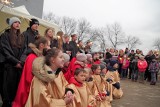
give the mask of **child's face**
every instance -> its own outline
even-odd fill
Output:
[[[128,57],[125,55],[122,57],[125,59]]]
[[[69,61],[64,63],[64,67],[68,67],[70,62]]]
[[[90,60],[88,61],[93,62],[93,58],[92,57],[88,59]]]
[[[102,72],[104,74],[106,74],[107,69],[106,68],[102,69],[101,73]]]
[[[116,64],[118,63],[114,64],[113,68],[118,68],[118,64]]]
[[[138,59],[137,55],[136,57],[135,55],[135,59]]]
[[[100,66],[98,66],[98,67],[94,72],[94,74],[99,75],[101,71]]]
[[[52,60],[52,63],[55,63],[53,65],[57,68],[62,68],[64,65],[64,61],[63,52],[61,50],[58,54],[58,56]]]
[[[86,81],[88,79],[92,76],[92,72],[88,72],[84,73],[86,74]]]
[[[79,74],[74,76],[75,78],[78,82],[83,83],[84,82],[86,78],[86,74],[84,72],[80,72]]]

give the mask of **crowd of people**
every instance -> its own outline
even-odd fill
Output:
[[[30,20],[28,29],[21,33],[20,28],[21,22],[19,18],[15,17],[7,18],[7,22],[11,27],[1,34],[0,39],[0,81],[0,94],[2,98],[3,103],[2,107],[111,107],[111,103],[114,99],[118,99],[123,96],[123,92],[119,81],[128,78],[136,82],[137,80],[142,83],[146,80],[151,82],[150,85],[155,85],[157,80],[157,75],[160,67],[159,62],[159,56],[158,52],[153,53],[151,50],[145,57],[143,54],[143,52],[137,49],[135,53],[134,50],[129,51],[127,48],[124,50],[106,49],[106,53],[98,52],[91,52],[92,42],[88,40],[85,47],[82,40],[77,42],[77,34],[67,35],[60,31],[55,34],[54,28],[47,28],[43,36],[38,33],[39,20],[33,18]]]

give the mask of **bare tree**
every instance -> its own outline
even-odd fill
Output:
[[[47,14],[43,16],[43,19],[52,23],[52,22],[60,26],[60,24],[61,18],[57,16],[50,12],[50,13]]]
[[[107,26],[107,33],[106,31],[108,39],[111,43],[112,46],[116,49],[118,45],[124,44],[124,39],[125,41],[124,37],[125,38],[124,32],[123,34],[121,27],[118,23],[116,23],[111,26]]]
[[[82,40],[86,37],[85,36],[89,34],[91,26],[90,22],[89,22],[84,18],[78,20],[77,29],[78,36],[78,40]]]
[[[156,40],[155,38],[154,45],[160,52],[160,38],[157,38]]]
[[[60,26],[62,30],[65,34],[71,35],[71,34],[75,33],[77,23],[75,19],[67,17],[64,16],[61,20],[61,25]]]
[[[126,41],[127,46],[129,50],[130,50],[136,47],[136,46],[141,44],[141,42],[139,38],[134,36],[127,36]]]
[[[102,27],[101,29],[96,28],[94,29],[92,29],[90,33],[91,33],[92,37],[91,35],[90,40],[95,41],[93,42],[98,42],[98,45],[96,46],[100,46],[98,48],[100,47],[103,52],[104,52],[107,46],[106,42],[107,43],[106,41],[105,34],[105,33]]]

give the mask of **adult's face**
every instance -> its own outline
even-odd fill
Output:
[[[54,31],[51,29],[50,28],[47,32],[48,37],[52,38],[54,35]]]
[[[34,31],[38,30],[38,26],[40,25],[36,24],[33,24],[31,27],[32,30]]]
[[[20,29],[20,22],[17,21],[13,23],[12,26],[13,28],[17,30]]]

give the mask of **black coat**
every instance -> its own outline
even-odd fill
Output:
[[[69,43],[64,43],[63,46],[63,52],[66,53],[66,51],[71,51],[71,49]]]
[[[23,62],[25,62],[25,60],[27,57],[27,56],[31,51],[32,50],[28,47],[29,43],[34,43],[37,38],[39,33],[37,32],[39,31],[32,31],[31,28],[27,28],[27,30],[23,32],[24,38],[25,36],[24,47],[24,51],[21,58],[19,59]]]
[[[75,57],[78,51],[78,47],[76,42],[74,41],[70,41],[69,44],[71,51],[71,58]]]
[[[55,47],[58,48],[58,40],[54,39],[52,40],[51,41],[51,45],[50,46],[51,48]]]
[[[5,61],[4,52],[3,51],[1,43],[0,44],[0,63],[6,62]],[[1,40],[1,35],[0,37],[0,42]]]
[[[110,52],[106,52],[106,59],[108,59],[112,58],[112,56]]]
[[[20,68],[15,67],[19,62],[24,49],[22,48],[16,47],[11,46],[9,35],[10,37],[10,30],[8,30],[4,32],[1,36],[0,45],[1,43],[2,50],[4,53],[5,60],[4,64],[3,81],[3,101],[4,99],[3,103],[6,104],[10,104],[6,107],[10,107],[12,105],[10,105],[12,101],[13,101],[16,94],[17,89],[19,81],[19,80],[21,76],[22,69]]]
[[[1,49],[3,52],[3,54],[5,58],[5,62],[8,63],[9,63],[15,66],[18,62],[19,63],[21,56],[24,50],[23,46],[22,48],[14,47],[13,47],[9,44],[11,44],[10,41],[9,37],[10,35],[9,34],[10,30],[6,30],[1,36],[1,40],[0,43],[2,48]]]

